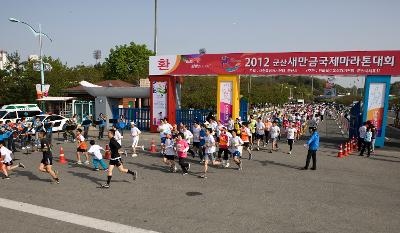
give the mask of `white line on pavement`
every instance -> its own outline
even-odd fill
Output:
[[[21,202],[0,198],[0,207],[2,207],[27,213],[48,218],[53,219],[86,227],[113,233],[156,233],[156,232],[134,227],[117,223],[99,219],[89,217],[67,212],[57,210],[39,206]]]

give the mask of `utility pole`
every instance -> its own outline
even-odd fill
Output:
[[[155,0],[154,13],[154,52],[156,56],[157,54],[157,0]]]

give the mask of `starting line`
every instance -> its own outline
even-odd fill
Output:
[[[6,208],[44,217],[78,225],[94,229],[115,233],[157,233],[157,232],[134,227],[104,220],[89,217],[67,212],[57,210],[39,206],[21,202],[0,198],[0,207]]]

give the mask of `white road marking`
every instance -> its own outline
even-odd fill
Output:
[[[157,233],[154,231],[152,231],[134,227],[113,222],[94,218],[89,217],[67,212],[57,210],[39,206],[21,202],[0,198],[0,207],[2,207],[27,213],[48,218],[53,219],[86,227],[113,233]]]

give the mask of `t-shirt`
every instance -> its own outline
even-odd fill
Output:
[[[227,134],[222,134],[220,135],[219,148],[223,149],[227,149],[229,144],[229,138]]]
[[[372,132],[371,131],[367,131],[365,135],[364,141],[365,140],[367,142],[371,142],[372,140]]]
[[[134,128],[131,128],[131,135],[132,137],[136,137],[140,135],[139,134],[142,132],[136,127],[132,127]]]
[[[184,138],[189,144],[190,142],[190,141],[193,137],[193,135],[190,131],[186,129],[183,133],[184,134]]]
[[[77,136],[77,140],[79,143],[79,147],[77,148],[82,149],[87,149],[87,144],[86,144],[84,136],[81,134]]]
[[[175,155],[174,145],[174,141],[172,139],[168,138],[167,138],[165,142],[165,154],[168,155]]]
[[[280,128],[277,126],[271,126],[270,130],[271,138],[273,139],[278,137],[280,133]]]
[[[12,161],[12,156],[11,158],[12,151],[11,151],[7,148],[4,146],[3,145],[0,149],[0,153],[3,157],[4,155],[4,163],[8,163]]]
[[[293,139],[295,138],[295,134],[297,131],[297,129],[295,128],[288,128],[286,129],[287,135],[287,139]]]
[[[41,146],[41,149],[43,154],[43,158],[47,158],[52,157],[52,154],[50,144],[47,139],[48,138],[43,138],[43,140],[42,138],[40,142]]]
[[[230,146],[229,148],[230,152],[235,153],[233,152],[239,151],[239,146],[243,145],[243,143],[244,143],[240,137],[236,136],[237,137],[232,137],[231,140]]]
[[[177,141],[177,149],[178,157],[181,158],[186,158],[187,156],[187,151],[189,150],[189,146],[187,142],[185,141],[187,140],[179,140],[181,141]]]
[[[241,138],[243,141],[244,142],[249,142],[249,137],[251,136],[251,132],[249,128],[243,128],[245,129],[241,129]]]
[[[366,126],[361,126],[359,129],[359,137],[361,138],[365,138],[366,134],[366,130],[367,130]]]
[[[215,140],[213,136],[211,135],[209,135],[204,138],[205,140],[205,144],[206,148],[205,149],[205,153],[210,154],[215,152],[216,150],[215,144]]]
[[[122,141],[122,137],[121,133],[117,130],[116,129],[114,137],[119,144],[121,145]]]
[[[201,127],[193,127],[193,142],[200,142],[200,137],[199,139],[200,135]]]
[[[257,121],[253,119],[253,121],[252,119],[249,125],[249,128],[251,132],[251,133],[255,133],[256,131],[256,127]]]
[[[256,127],[256,133],[259,135],[264,135],[265,133],[265,124],[262,122],[257,122]]]
[[[114,137],[110,139],[109,145],[111,154],[111,158],[116,158],[120,157],[118,150],[121,148],[121,145],[117,142],[115,138]]]
[[[100,160],[101,159],[102,159],[101,149],[102,150],[104,150],[101,146],[97,145],[92,145],[89,150],[88,153],[92,153],[96,158]]]
[[[229,121],[227,125],[227,129],[229,130],[233,130],[234,128],[234,123],[235,123],[233,119],[229,120]]]

